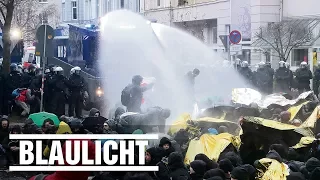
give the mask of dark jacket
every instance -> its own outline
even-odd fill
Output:
[[[9,122],[7,128],[3,128],[1,125],[2,121],[6,120],[7,119],[2,119],[0,122],[0,142],[1,142],[6,138],[8,137],[9,133]]]
[[[300,68],[298,69],[297,69],[295,73],[297,82],[300,83],[306,84],[310,84],[310,79],[312,79],[312,72],[307,68]]]
[[[172,179],[173,180],[188,180],[190,179],[190,175],[187,168],[185,166],[183,162],[183,158],[181,154],[176,152],[174,152],[170,154],[168,160],[169,175]]]
[[[17,71],[12,71],[14,72],[9,72],[11,73],[7,76],[6,81],[7,90],[9,94],[11,94],[13,90],[18,89],[16,88],[21,88],[22,84],[22,75],[21,73]]]
[[[82,91],[86,90],[86,86],[84,78],[79,75],[73,74],[72,74],[69,79],[68,82],[68,86],[69,90],[72,94],[73,91],[73,93],[77,92],[78,93]]]

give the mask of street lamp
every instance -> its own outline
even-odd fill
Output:
[[[16,40],[21,39],[21,31],[17,29],[14,29],[10,31],[11,38]]]

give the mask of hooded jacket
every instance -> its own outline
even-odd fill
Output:
[[[96,113],[99,113],[100,116],[100,111],[98,109],[94,108],[92,108],[89,112],[89,117],[93,117]]]
[[[2,118],[0,122],[0,142],[2,142],[7,136],[8,138],[9,132],[9,122],[7,118],[5,117],[6,118]],[[8,126],[5,128],[3,128],[1,124],[2,124],[2,121],[8,121]]]
[[[165,152],[165,156],[168,157],[171,153],[175,151],[175,150],[172,146],[172,144],[170,140],[166,137],[164,137],[160,140],[159,147],[161,147],[162,149],[163,145],[168,144],[169,144],[169,149],[166,149]]]
[[[173,179],[171,180],[188,180],[190,179],[190,175],[188,171],[183,162],[183,159],[182,154],[181,154],[177,152],[174,152],[169,155],[168,160],[169,177]]]
[[[206,163],[204,161],[200,160],[196,160],[190,163],[191,168],[196,172],[190,175],[192,180],[202,180],[204,175],[206,171],[205,172],[206,167]]]

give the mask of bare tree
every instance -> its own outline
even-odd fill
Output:
[[[291,52],[293,49],[307,44],[308,43],[312,42],[313,38],[313,29],[319,24],[319,20],[302,19],[297,20],[292,20],[284,21],[277,23],[270,23],[265,27],[261,27],[255,35],[257,40],[252,44],[256,47],[260,47],[264,52],[269,52],[267,51],[271,49],[276,53],[272,53],[272,55],[277,57],[283,61],[287,61]]]
[[[57,11],[58,12],[57,8],[55,4],[53,4],[46,6],[39,4],[39,0],[29,0],[27,1],[22,2],[16,7],[15,11],[15,15],[13,21],[14,26],[16,26],[22,31],[23,37],[25,42],[32,42],[35,40],[35,36],[37,29],[41,24],[43,20],[48,22],[49,18],[54,20],[52,25],[56,26],[58,22],[56,22],[55,19],[59,18]]]
[[[10,54],[11,54],[10,50],[11,44],[10,33],[13,17],[14,12],[14,8],[17,3],[18,0],[0,0],[0,12],[1,14],[0,27],[2,30],[3,51],[3,68],[5,73],[7,73],[9,72],[10,60]]]
[[[5,73],[9,72],[10,61],[11,51],[11,45],[12,43],[10,33],[12,26],[19,29],[23,35],[26,41],[33,41],[35,38],[36,29],[38,28],[41,23],[41,14],[45,14],[48,17],[57,17],[58,10],[54,5],[50,5],[43,9],[41,8],[38,0],[0,0],[0,28],[2,29],[3,37],[2,39],[3,43],[3,68]]]

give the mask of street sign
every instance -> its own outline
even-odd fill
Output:
[[[237,45],[239,44],[235,45],[236,44],[230,46],[230,52],[238,52],[242,51],[242,45]]]
[[[229,36],[230,40],[231,43],[234,44],[239,44],[241,42],[242,36],[240,32],[236,30],[235,30],[231,32]]]
[[[37,38],[36,51],[38,55],[40,53],[41,56],[52,57],[53,57],[54,54],[53,49],[54,49],[53,46],[54,30],[51,26],[47,25],[42,25],[37,29],[36,36]],[[44,54],[44,50],[46,51]],[[44,48],[45,47],[47,48]]]
[[[220,35],[219,37],[221,40],[226,50],[228,50],[228,35]]]

